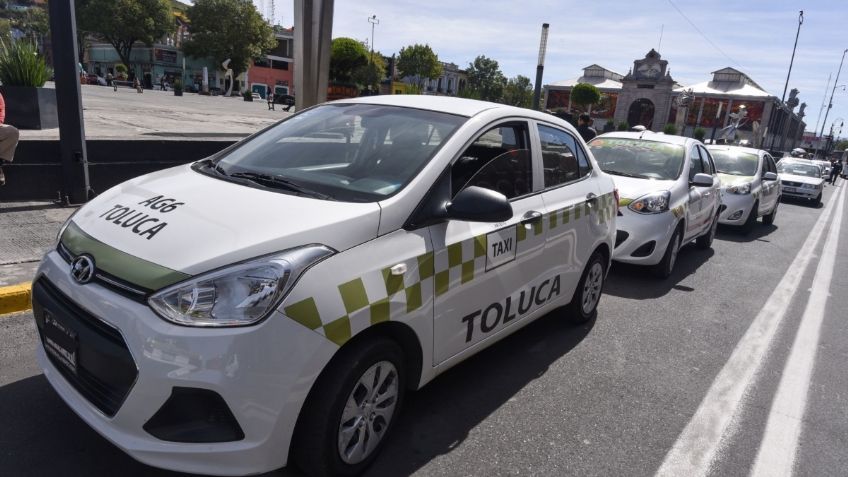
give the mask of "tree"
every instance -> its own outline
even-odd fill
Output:
[[[579,83],[573,87],[571,93],[571,102],[581,108],[591,108],[591,105],[598,102],[601,97],[600,91],[593,85],[586,83]]]
[[[330,65],[329,76],[331,81],[341,83],[350,83],[354,81],[354,77],[361,68],[367,66],[368,62],[368,51],[362,43],[352,38],[340,37],[332,40],[330,58]]]
[[[533,92],[533,88],[529,78],[521,75],[519,75],[514,78],[509,79],[503,91],[503,103],[520,107],[529,108],[532,106]]]
[[[847,149],[848,149],[848,140],[840,140],[835,143],[835,147],[834,150],[839,151],[843,151]]]
[[[80,30],[90,32],[113,46],[124,64],[129,65],[131,53],[135,42],[139,41],[150,46],[157,40],[174,29],[174,22],[169,1],[165,0],[76,0],[77,22]]]
[[[210,57],[219,64],[230,58],[229,68],[233,70],[234,78],[247,69],[253,60],[277,45],[272,27],[266,23],[250,0],[196,0],[187,11],[191,32],[191,38],[183,44],[183,50],[187,55],[197,58]]]
[[[423,89],[425,79],[430,78],[438,78],[442,73],[442,67],[438,57],[428,45],[415,44],[400,49],[398,56],[397,67],[402,77],[410,77],[414,79],[419,90]]]
[[[467,70],[468,80],[468,87],[472,90],[476,92],[481,100],[490,101],[500,101],[503,95],[503,91],[507,81],[502,73],[496,60],[480,55],[470,64]]]
[[[379,87],[380,80],[385,76],[387,67],[384,56],[375,50],[372,60],[369,53],[369,62],[365,65],[357,69],[354,73],[354,82],[375,92]]]

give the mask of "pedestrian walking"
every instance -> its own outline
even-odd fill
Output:
[[[137,93],[142,94],[143,92],[143,88],[141,83],[138,78],[135,78],[134,81],[134,86],[137,92]]]
[[[6,181],[5,175],[2,168],[3,164],[12,162],[19,137],[19,133],[17,129],[11,125],[5,124],[5,100],[0,92],[0,186],[5,185]]]
[[[274,93],[269,91],[267,95],[267,98],[268,110],[275,110],[274,97]]]
[[[589,125],[592,123],[590,115],[587,113],[581,113],[578,118],[578,125],[577,130],[586,143],[597,136],[597,131]]]
[[[113,80],[113,76],[111,72],[108,72],[106,76],[106,80],[107,86],[112,86]]]
[[[837,159],[832,162],[831,167],[829,182],[833,185],[835,185],[836,180],[840,175],[843,168],[842,160]]]
[[[160,77],[160,91],[166,91],[165,82],[165,77],[164,75]]]

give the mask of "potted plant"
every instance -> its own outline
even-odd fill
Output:
[[[253,96],[251,91],[247,90],[246,89],[243,93],[242,91],[242,96],[244,101],[252,102],[253,100]]]
[[[664,133],[668,135],[677,135],[677,129],[675,125],[671,123],[667,124],[666,124],[663,130]]]
[[[626,131],[629,129],[629,125],[627,121],[623,121],[618,124],[617,129],[619,131]]]
[[[128,69],[125,65],[121,64],[116,64],[115,67],[116,75],[117,79],[121,80],[122,81],[126,81],[128,77]]]
[[[183,87],[182,80],[178,78],[174,80],[174,83],[173,88],[175,97],[176,96],[182,96],[183,94]]]
[[[6,122],[20,129],[45,129],[58,127],[57,107],[55,89],[42,87],[52,74],[43,57],[39,55],[34,45],[25,41],[18,41],[7,46],[0,41],[0,90],[5,98],[6,108]]]
[[[693,136],[696,140],[701,141],[703,141],[706,133],[705,129],[704,129],[700,127],[696,127],[693,132]]]

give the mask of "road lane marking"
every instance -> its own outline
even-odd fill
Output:
[[[838,194],[838,205],[828,233],[812,284],[812,290],[788,358],[781,376],[780,384],[774,398],[756,460],[750,475],[756,477],[792,476],[798,444],[816,357],[822,323],[824,319],[835,263],[844,206],[843,191]]]
[[[732,434],[731,425],[748,390],[760,367],[802,278],[814,255],[814,251],[821,238],[837,198],[841,198],[841,192],[831,198],[781,280],[734,349],[729,359],[716,377],[692,418],[667,454],[656,474],[661,477],[704,476],[708,474],[726,436]]]

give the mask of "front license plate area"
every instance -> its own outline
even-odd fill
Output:
[[[46,351],[62,365],[71,372],[77,374],[77,365],[78,337],[76,332],[69,326],[55,317],[50,311],[44,309],[44,346]]]
[[[792,187],[785,187],[782,189],[786,192],[796,192],[796,189]]]

